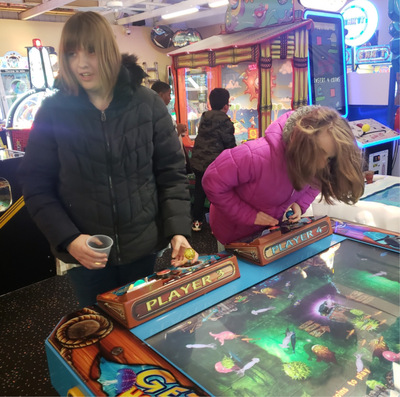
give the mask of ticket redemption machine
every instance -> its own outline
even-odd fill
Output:
[[[48,47],[43,46],[39,39],[33,39],[33,47],[27,47],[31,89],[21,96],[12,105],[8,113],[6,122],[7,138],[7,145],[9,149],[21,151],[25,151],[27,141],[34,118],[44,98],[53,94],[54,77],[50,57],[50,53]]]
[[[347,73],[346,61],[354,64],[354,60],[345,48],[345,34],[346,20],[341,13],[320,12],[309,10],[304,13],[305,18],[313,19],[315,29],[309,30],[309,103],[314,104],[333,107],[344,117],[350,120],[350,125],[359,146],[363,151],[365,162],[365,168],[377,174],[391,175],[393,159],[393,143],[398,141],[400,134],[378,121],[367,116],[367,111],[364,119],[358,120],[360,112],[355,110],[354,106],[349,106],[349,102],[358,102],[354,97],[360,97],[357,93],[359,85],[354,83],[353,73]],[[371,50],[362,49],[351,53],[357,54],[362,59],[368,55],[372,56]],[[387,48],[385,52],[380,50],[381,57],[387,62],[391,58]],[[378,117],[382,112],[378,106],[374,106],[372,116],[378,112]],[[388,91],[386,89],[390,84],[383,85],[387,104]],[[369,94],[376,93],[380,89],[371,89]],[[374,81],[373,77],[378,74],[372,74],[368,76]],[[352,83],[348,85],[349,75]],[[369,85],[364,81],[363,87]],[[387,111],[387,105],[383,110]],[[348,86],[351,88],[348,93]]]

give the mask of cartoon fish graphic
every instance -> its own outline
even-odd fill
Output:
[[[290,331],[287,329],[285,333],[285,337],[282,342],[279,346],[284,349],[289,348],[289,345],[291,342],[292,335],[294,335],[294,332]]]
[[[276,308],[272,306],[269,306],[269,307],[256,310],[252,310],[251,313],[251,314],[255,315],[259,315],[257,314],[262,313],[270,310],[274,310]]]
[[[240,376],[244,376],[245,371],[246,371],[251,368],[257,363],[261,360],[258,358],[254,358],[243,367],[239,370],[235,372]]]
[[[400,353],[396,353],[391,351],[384,351],[383,350],[382,355],[386,360],[393,362],[399,362],[400,360]]]
[[[212,334],[214,333],[210,332],[209,333],[214,339],[219,341],[221,345],[222,346],[226,340],[232,340],[240,337],[243,335],[238,335],[233,333],[230,331],[224,331],[217,334]]]
[[[357,373],[359,373],[364,369],[364,365],[362,359],[362,357],[363,355],[359,353],[355,353],[354,355],[356,358],[356,367]]]
[[[355,329],[353,329],[349,331],[345,331],[349,334],[346,336],[346,339],[348,339],[355,333]]]

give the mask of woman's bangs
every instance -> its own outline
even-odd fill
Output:
[[[88,21],[83,22],[79,19],[77,19],[69,26],[68,33],[64,39],[64,48],[67,53],[72,52],[79,50],[84,50],[90,53],[94,52],[96,50],[95,43],[101,42],[102,38],[102,34],[101,29],[98,29],[95,23],[88,23]]]

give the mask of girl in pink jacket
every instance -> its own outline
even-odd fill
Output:
[[[364,189],[364,180],[362,172],[362,157],[348,123],[334,109],[318,106],[305,106],[294,111],[290,111],[280,117],[267,128],[264,137],[243,144],[235,148],[225,150],[207,169],[203,178],[203,186],[210,203],[210,225],[215,237],[223,244],[239,240],[259,232],[269,226],[275,226],[279,224],[287,210],[292,208],[293,214],[289,218],[289,222],[297,222],[319,193],[329,204],[334,199],[347,203],[355,203],[362,196]]]

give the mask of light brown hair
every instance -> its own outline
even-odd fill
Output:
[[[121,65],[121,55],[115,39],[114,33],[108,21],[102,15],[90,11],[88,12],[79,12],[70,17],[64,26],[60,40],[59,51],[59,84],[71,95],[78,95],[79,89],[79,84],[76,80],[69,66],[69,54],[77,50],[82,49],[88,52],[96,54],[99,64],[99,68],[102,84],[105,89],[107,94],[111,93],[116,83]]]
[[[314,107],[311,111],[299,118],[294,126],[287,143],[286,158],[289,176],[293,185],[296,190],[301,190],[305,185],[310,184],[320,189],[322,198],[331,205],[334,199],[350,204],[357,202],[364,192],[364,179],[362,171],[362,160],[361,151],[357,146],[354,136],[348,123],[336,110],[326,107]],[[333,137],[336,148],[336,154],[323,169],[319,169],[318,165],[322,155],[322,149],[318,146],[316,138],[322,131],[327,131]]]

